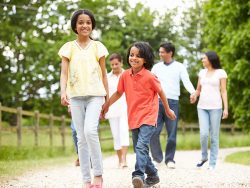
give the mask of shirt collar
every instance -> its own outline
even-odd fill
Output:
[[[163,62],[163,64],[167,66],[171,65],[174,61],[173,59],[170,63],[167,63]]]
[[[113,71],[111,71],[110,74],[112,76],[116,76],[118,75],[113,74]],[[122,71],[118,76],[120,76],[124,71],[124,69],[122,69]]]
[[[139,72],[134,75],[143,75],[143,72],[146,70],[144,66]],[[133,75],[132,68],[129,69],[129,74],[132,75]]]

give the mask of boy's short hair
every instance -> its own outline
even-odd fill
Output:
[[[139,50],[140,57],[144,59],[145,61],[144,65],[143,65],[147,70],[151,70],[154,64],[154,55],[153,50],[149,43],[147,42],[136,42],[130,46],[127,53],[127,63],[130,68],[132,66],[129,64],[129,60],[130,52],[131,48],[134,47],[138,48]]]
[[[92,29],[93,31],[96,25],[96,23],[93,13],[91,11],[84,9],[79,9],[81,10],[76,10],[78,11],[74,12],[71,18],[71,27],[73,31],[77,34],[78,34],[76,30],[76,26],[77,20],[79,15],[84,14],[88,15],[90,17],[92,24]]]

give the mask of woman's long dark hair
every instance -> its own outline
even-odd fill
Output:
[[[221,68],[220,59],[216,52],[212,51],[207,51],[205,54],[207,57],[212,66],[212,68],[216,69],[220,69]]]

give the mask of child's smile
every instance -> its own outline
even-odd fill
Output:
[[[81,14],[81,16],[80,14],[77,20],[76,29],[78,34],[84,36],[89,36],[91,34],[92,30],[92,24],[91,20],[89,16],[85,14]]]
[[[133,72],[133,73],[137,73],[138,72],[143,68],[143,64],[146,62],[144,60],[141,56],[140,58],[140,54],[139,49],[134,46],[133,46],[130,51],[129,60],[129,64],[131,65]]]

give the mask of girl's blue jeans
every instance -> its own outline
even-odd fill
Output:
[[[102,107],[104,103],[104,97],[92,96],[88,96],[86,97],[75,97],[70,99],[70,103],[71,113],[74,124],[77,134],[78,153],[83,180],[86,183],[91,182],[90,163],[90,157],[92,162],[93,172],[94,176],[99,176],[103,174],[102,156],[98,133],[99,119]]]

